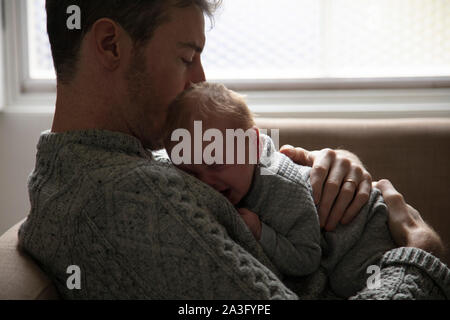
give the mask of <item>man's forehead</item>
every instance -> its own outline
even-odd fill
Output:
[[[205,32],[204,17],[202,11],[196,7],[192,6],[187,8],[172,8],[171,14],[171,18],[166,25],[167,28],[171,30],[172,37],[176,38],[178,46],[193,48],[196,51],[202,51],[205,44]]]
[[[198,28],[190,28],[186,26],[186,28],[182,28],[176,33],[177,43],[177,47],[182,48],[187,48],[192,49],[200,53],[202,52],[205,45],[206,40],[204,32],[204,29]]]

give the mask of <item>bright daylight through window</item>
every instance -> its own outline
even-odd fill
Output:
[[[236,80],[249,79],[310,79],[314,78],[367,77],[377,78],[426,76],[431,77],[450,76],[450,1],[446,0],[225,0],[215,19],[215,26],[211,29],[207,26],[207,43],[203,57],[204,68],[208,79]],[[45,0],[28,0],[28,23],[29,67],[28,74],[31,79],[55,79],[45,26]]]

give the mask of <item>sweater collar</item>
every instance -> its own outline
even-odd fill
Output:
[[[152,156],[151,152],[145,149],[140,141],[136,138],[130,135],[118,132],[114,132],[106,130],[94,129],[87,129],[89,130],[70,131],[59,133],[55,133],[48,130],[41,133],[37,148],[39,152],[43,153],[50,152],[54,152],[60,148],[68,145],[69,144],[78,144],[91,146],[109,150],[114,150],[124,152],[130,154],[136,154],[142,157],[148,158]]]

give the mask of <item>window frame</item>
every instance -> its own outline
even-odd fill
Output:
[[[418,116],[435,117],[450,117],[450,76],[444,77],[358,78],[339,78],[256,80],[229,80],[211,79],[216,82],[222,82],[230,88],[246,95],[252,111],[261,116],[282,117],[300,116],[313,117],[414,117]],[[0,33],[0,58],[2,62],[0,69],[4,68],[4,78],[0,79],[0,96],[4,98],[0,103],[5,111],[20,112],[53,112],[56,95],[56,81],[29,79],[28,74],[27,0],[0,0],[2,7],[2,37]]]
[[[2,5],[2,9],[4,20],[2,31],[4,36],[3,43],[3,50],[4,56],[2,61],[2,65],[5,70],[5,83],[3,87],[4,95],[3,111],[10,112],[24,112],[28,113],[37,112],[42,112],[46,113],[54,111],[54,104],[56,96],[56,83],[48,80],[33,80],[29,78],[27,74],[28,68],[27,20],[26,1],[22,0],[0,0]]]
[[[4,52],[5,34],[6,27],[5,22],[5,5],[3,0],[0,0],[0,112],[6,104],[6,73],[5,66],[6,60]]]

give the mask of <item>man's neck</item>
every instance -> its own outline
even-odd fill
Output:
[[[115,108],[110,103],[107,98],[103,97],[96,92],[92,92],[92,88],[78,89],[74,86],[58,86],[54,117],[51,132],[57,132],[74,131],[92,129],[101,129],[126,133],[126,126],[120,124],[119,117],[112,112]]]

